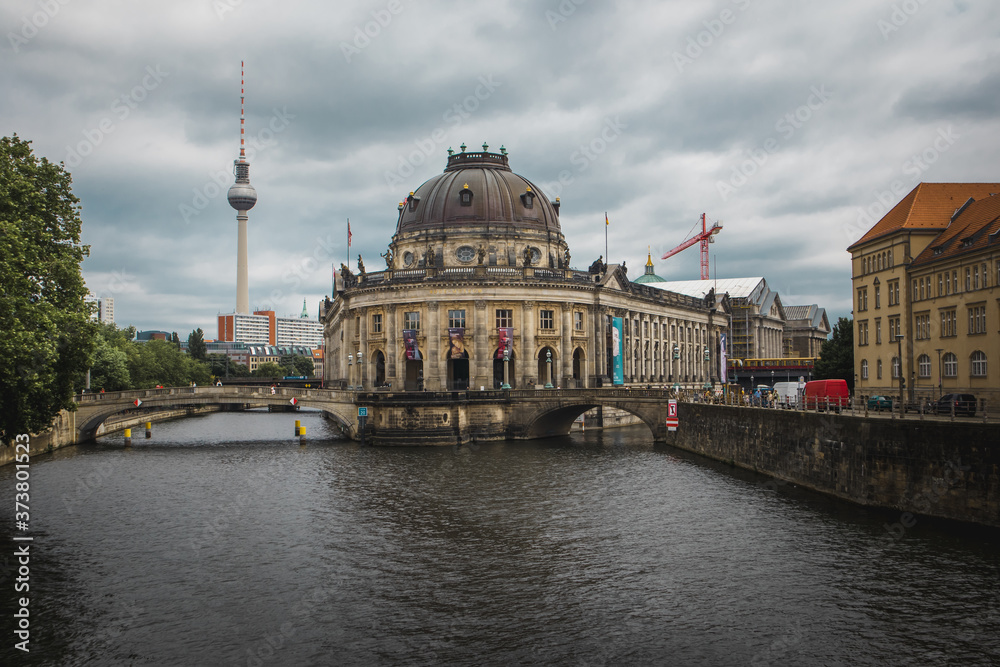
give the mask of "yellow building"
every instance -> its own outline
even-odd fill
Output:
[[[908,400],[935,398],[944,393],[972,393],[995,404],[1000,398],[1000,316],[998,310],[1000,295],[1000,197],[1000,183],[921,183],[848,250],[852,255],[852,279],[854,302],[854,354],[857,392],[864,395],[884,394],[897,395],[903,387]]]

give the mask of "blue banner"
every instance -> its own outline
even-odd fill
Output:
[[[613,385],[624,385],[623,360],[623,319],[619,317],[612,317],[612,328],[611,332],[612,336],[611,346],[613,362],[613,370],[612,381]]]

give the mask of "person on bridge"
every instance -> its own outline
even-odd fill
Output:
[[[216,385],[217,387],[221,387],[222,385],[221,379],[218,379]]]

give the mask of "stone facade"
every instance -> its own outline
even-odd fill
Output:
[[[509,384],[512,388],[608,386],[612,383],[610,367],[611,317],[622,317],[625,384],[676,384],[689,389],[719,382],[719,334],[729,326],[728,300],[693,297],[629,281],[624,267],[594,261],[586,271],[572,268],[569,247],[559,228],[559,201],[549,202],[535,185],[510,171],[505,154],[463,153],[451,155],[445,172],[420,186],[399,204],[396,231],[388,246],[385,271],[366,272],[360,259],[357,276],[342,265],[335,296],[320,306],[326,341],[325,386],[344,386],[367,390],[388,387],[394,391],[490,389]],[[513,335],[509,359],[505,363],[500,348],[501,331],[509,328]],[[408,352],[405,337],[413,337]]]

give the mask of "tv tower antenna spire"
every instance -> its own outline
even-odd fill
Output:
[[[248,273],[248,212],[255,204],[257,200],[256,192],[249,179],[249,164],[246,160],[245,149],[245,97],[244,64],[241,60],[241,104],[240,127],[240,150],[239,159],[234,161],[235,182],[228,191],[228,202],[237,211],[238,233],[237,276],[237,296],[236,313],[249,314]]]

